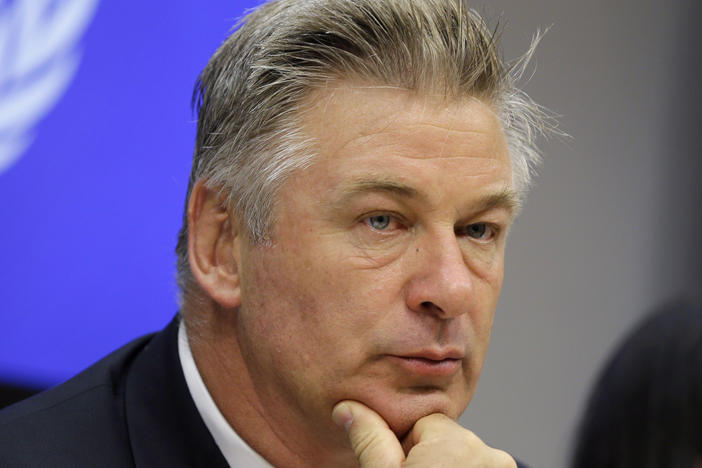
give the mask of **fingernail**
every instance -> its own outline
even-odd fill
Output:
[[[332,413],[332,418],[336,425],[348,432],[350,427],[353,422],[353,415],[350,408],[348,404],[344,403],[340,403],[335,406]]]

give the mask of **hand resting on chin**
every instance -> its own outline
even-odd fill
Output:
[[[468,468],[472,467],[499,468],[516,468],[517,464],[513,458],[505,452],[488,446],[472,432],[460,426],[457,422],[442,414],[432,414],[419,419],[401,442],[380,415],[359,402],[347,400],[339,403],[333,408],[332,417],[336,424],[345,429],[352,448],[362,468],[402,468],[417,467]]]

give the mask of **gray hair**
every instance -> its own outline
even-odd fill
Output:
[[[525,55],[509,67],[500,59],[497,32],[490,30],[480,16],[461,0],[276,0],[265,4],[251,12],[237,24],[238,28],[217,50],[198,79],[193,96],[193,105],[198,111],[198,130],[186,202],[186,210],[176,249],[179,288],[185,297],[197,286],[189,267],[187,247],[187,205],[194,182],[204,178],[209,188],[217,190],[239,219],[251,242],[269,241],[277,192],[292,172],[309,166],[315,157],[314,142],[301,132],[300,115],[309,93],[333,80],[348,79],[441,95],[449,98],[478,97],[494,105],[502,124],[511,156],[515,189],[524,197],[531,182],[533,170],[541,160],[534,140],[549,127],[549,116],[516,86],[538,41],[538,33]]]

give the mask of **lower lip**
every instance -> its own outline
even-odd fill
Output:
[[[390,357],[399,364],[402,368],[411,373],[423,376],[428,376],[443,377],[452,375],[458,371],[461,366],[461,359],[453,359],[433,360],[422,358],[395,356]]]

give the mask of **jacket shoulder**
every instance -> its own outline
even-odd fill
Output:
[[[115,351],[81,373],[60,385],[0,411],[0,461],[3,466],[50,466],[54,467],[71,466],[128,466],[132,464],[124,413],[124,389],[127,372],[133,360],[148,344],[153,335],[148,335],[137,339]]]

